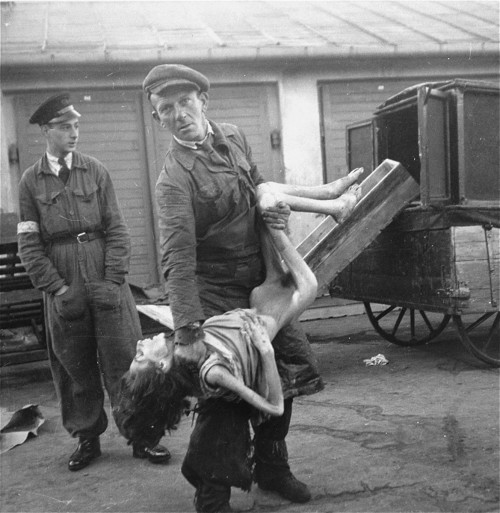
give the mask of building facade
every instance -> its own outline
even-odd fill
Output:
[[[2,3],[2,51],[1,76],[2,129],[1,156],[1,214],[17,213],[17,184],[22,172],[39,157],[45,147],[38,127],[27,122],[37,104],[59,90],[70,90],[74,104],[82,114],[79,149],[100,159],[110,170],[132,237],[131,281],[143,287],[159,282],[156,212],[154,202],[154,187],[169,141],[169,134],[152,119],[150,106],[141,90],[141,82],[152,66],[162,63],[182,63],[200,70],[211,80],[209,118],[242,126],[253,148],[255,160],[266,178],[276,181],[316,185],[346,175],[346,125],[369,118],[378,105],[401,90],[417,83],[459,78],[499,82],[498,2],[405,2],[383,2],[354,2],[96,2]],[[310,214],[292,214],[291,238],[297,245],[323,218]]]

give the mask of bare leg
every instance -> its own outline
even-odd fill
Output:
[[[350,186],[340,197],[333,199],[322,200],[303,197],[280,193],[274,193],[261,186],[258,187],[258,207],[261,212],[281,202],[288,204],[293,211],[321,213],[327,215],[331,215],[337,223],[343,222],[352,211],[361,195],[361,187],[357,184]]]
[[[302,313],[315,299],[317,292],[317,281],[314,274],[293,245],[283,230],[277,230],[264,226],[261,230],[261,237],[266,269],[266,279],[261,285],[253,289],[250,298],[250,304],[262,318],[266,325],[270,337],[272,340],[279,330],[294,318]]]
[[[273,182],[268,182],[265,184],[269,187],[270,191],[276,194],[285,194],[293,196],[322,200],[333,199],[338,197],[345,192],[348,187],[354,184],[364,171],[363,168],[357,168],[353,170],[346,176],[327,184],[315,186],[305,186],[288,184],[284,184]]]

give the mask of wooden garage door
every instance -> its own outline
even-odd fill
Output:
[[[253,158],[263,176],[268,180],[282,182],[282,157],[281,148],[271,148],[271,131],[280,129],[277,92],[274,85],[235,85],[233,86],[214,86],[210,88],[209,97],[208,117],[214,121],[232,123],[240,127],[244,132],[252,149]],[[153,185],[162,168],[165,154],[170,144],[171,135],[168,129],[162,129],[158,123],[150,121],[151,130],[153,134],[154,148],[152,148],[152,159],[151,166],[156,172],[154,178]],[[151,106],[146,102],[145,109],[147,117],[151,119]]]
[[[131,234],[132,250],[129,280],[141,286],[158,282],[158,275],[153,241],[151,200],[144,146],[144,134],[142,118],[142,94],[138,92],[127,92],[94,91],[90,93],[71,92],[71,98],[76,108],[82,115],[78,150],[93,156],[102,162],[108,169],[114,184],[120,205]],[[28,125],[27,120],[34,110],[50,93],[22,95],[16,99],[18,135],[21,167],[25,169],[39,158],[45,149],[45,141],[41,134],[38,126]]]
[[[324,167],[326,171],[326,180],[331,181],[344,175],[347,169],[346,156],[346,126],[350,124],[371,118],[376,108],[388,98],[408,87],[419,83],[446,80],[450,80],[457,77],[448,77],[427,76],[404,80],[394,79],[327,83],[320,85],[319,92],[321,104],[321,108],[324,161]],[[490,76],[484,77],[467,77],[472,79],[497,81],[498,77]]]

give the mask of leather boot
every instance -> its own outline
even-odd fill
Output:
[[[99,437],[85,438],[87,437],[80,437],[78,446],[71,456],[68,463],[68,467],[70,471],[76,471],[84,468],[89,465],[90,462],[101,455],[100,444]]]
[[[288,464],[288,454],[285,440],[255,440],[255,479],[259,487],[263,490],[276,492],[284,498],[295,503],[303,503],[308,502],[311,498],[311,494],[306,484],[302,483],[294,477]]]
[[[133,457],[141,459],[148,459],[152,463],[158,464],[161,463],[165,463],[171,459],[171,455],[168,449],[162,445],[158,445],[151,447],[146,444],[137,442],[133,444]]]
[[[257,483],[262,490],[270,491],[274,491],[284,498],[295,503],[303,503],[308,502],[311,498],[311,494],[306,484],[301,482],[295,478],[291,472],[287,475],[278,477],[268,481]]]

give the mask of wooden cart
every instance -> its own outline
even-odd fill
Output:
[[[457,79],[449,82],[418,84],[389,99],[377,109],[372,119],[347,127],[348,164],[350,169],[363,165],[367,175],[388,159],[400,163],[414,179],[419,190],[415,201],[409,202],[392,220],[380,226],[381,232],[371,237],[350,263],[329,276],[329,291],[332,296],[362,301],[375,330],[388,341],[405,346],[424,344],[437,337],[452,318],[465,348],[479,359],[493,366],[500,366],[499,301],[499,229],[500,225],[499,132],[499,87],[495,84]],[[364,239],[362,217],[358,214],[358,235],[354,229],[341,241],[325,227],[332,223],[329,219],[299,247],[312,268],[322,274],[321,261],[325,261],[325,244],[341,253],[342,244]],[[391,210],[394,196],[392,192],[389,196],[373,193],[383,203],[380,210]],[[371,218],[371,210],[362,209],[362,214]]]

